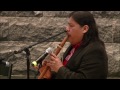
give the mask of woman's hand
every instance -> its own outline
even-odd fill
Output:
[[[51,71],[58,72],[59,68],[63,66],[62,62],[61,61],[55,54],[51,53],[50,56],[50,60],[47,60],[47,61],[46,65],[50,67],[51,69]]]

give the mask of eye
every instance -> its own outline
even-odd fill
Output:
[[[69,27],[74,27],[74,25],[70,24],[69,23]]]

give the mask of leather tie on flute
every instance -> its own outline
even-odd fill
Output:
[[[40,68],[40,72],[41,72],[39,77],[38,75],[38,79],[43,79],[47,77],[48,75],[48,78],[46,79],[50,79],[51,77],[50,69],[51,71],[50,67],[49,67],[45,65],[44,66]],[[58,55],[61,49],[62,49],[68,38],[68,36],[66,36],[62,41],[60,44],[59,43],[55,51],[54,52],[55,55]],[[47,76],[45,76],[46,74]],[[50,74],[50,75],[49,76],[49,74]]]

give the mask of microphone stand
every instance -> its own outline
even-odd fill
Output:
[[[57,36],[59,36],[59,35],[64,33],[65,32],[66,32],[65,30],[64,32],[62,32],[51,37],[41,41],[42,42],[38,42],[33,44],[26,47],[24,47],[17,51],[14,51],[14,54],[17,54],[22,52],[23,51],[27,52],[26,53],[27,67],[27,79],[29,79],[29,75],[30,65],[30,53],[29,48],[31,48],[36,45],[44,42]]]
[[[29,79],[29,75],[30,63],[30,52],[28,48],[27,47],[24,51],[26,52],[26,56],[27,64],[27,79]]]

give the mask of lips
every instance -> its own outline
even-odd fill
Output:
[[[65,33],[69,36],[71,35],[69,33]]]

